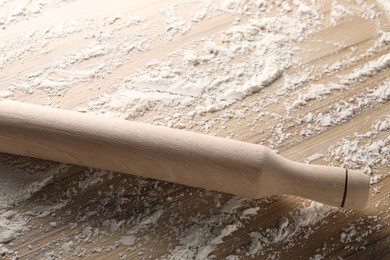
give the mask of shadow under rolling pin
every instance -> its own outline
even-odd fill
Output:
[[[307,198],[333,206],[349,208],[364,208],[368,198],[369,186],[369,177],[361,172],[334,167],[302,164],[285,159],[264,146],[194,133],[186,131],[110,118],[18,102],[3,100],[0,104],[0,152],[8,153],[115,171],[202,188],[253,198],[259,198],[280,194],[287,194]]]

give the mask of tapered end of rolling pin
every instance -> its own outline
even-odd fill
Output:
[[[292,161],[284,158],[267,149],[264,156],[265,160],[263,168],[264,174],[261,184],[261,189],[265,189],[268,187],[272,187],[270,194],[288,194],[306,198],[320,202],[331,206],[352,209],[363,209],[366,205],[368,199],[370,184],[370,178],[361,171],[356,171],[338,167],[319,165],[306,164]]]
[[[370,180],[369,176],[360,171],[350,170],[346,169],[345,178],[346,178],[344,191],[342,203],[341,207],[345,208],[356,209],[360,209],[364,208],[367,202],[369,193],[370,184]]]

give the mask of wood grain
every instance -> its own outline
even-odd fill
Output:
[[[240,221],[241,226],[229,236],[225,236],[212,253],[216,259],[223,259],[231,254],[244,259],[253,259],[248,253],[253,241],[253,232],[264,235],[264,239],[271,239],[274,230],[279,230],[279,220],[287,218],[290,226],[301,220],[302,212],[309,209],[310,202],[300,198],[282,195],[247,201],[244,208],[227,213],[221,210],[229,201],[236,199],[231,195],[162,182],[144,179],[120,173],[98,174],[93,170],[77,166],[69,165],[64,172],[55,177],[53,181],[26,201],[14,206],[13,211],[32,215],[28,225],[31,229],[7,246],[17,251],[21,259],[39,259],[53,257],[69,259],[117,259],[125,255],[129,259],[162,258],[181,245],[180,235],[190,231],[203,237],[210,233],[215,235],[226,226]],[[216,121],[211,130],[196,124],[191,131],[227,137],[234,132],[234,139],[252,143],[261,143],[278,151],[280,155],[291,160],[302,162],[311,155],[317,153],[328,155],[330,149],[344,140],[355,138],[355,133],[367,133],[378,120],[383,120],[390,112],[390,104],[387,100],[360,107],[351,118],[304,138],[299,134],[308,124],[295,120],[309,113],[328,113],[341,102],[365,96],[389,78],[390,71],[388,67],[342,91],[331,92],[326,98],[314,100],[288,114],[284,104],[290,104],[312,84],[340,83],[340,78],[389,53],[389,45],[380,46],[371,56],[364,55],[379,39],[378,31],[390,32],[390,24],[388,18],[376,1],[365,1],[382,15],[373,20],[356,17],[347,17],[335,25],[331,24],[331,8],[336,1],[319,1],[319,10],[324,19],[319,26],[319,31],[299,44],[301,48],[294,54],[301,58],[304,65],[312,66],[313,79],[304,83],[275,102],[262,105],[262,100],[274,98],[284,83],[281,79],[261,91],[221,111],[205,114],[199,120],[203,122]],[[288,241],[284,240],[265,243],[261,254],[257,255],[255,259],[266,259],[273,256],[282,259],[308,259],[318,254],[326,259],[390,259],[390,182],[388,166],[374,165],[372,174],[384,176],[381,181],[371,185],[367,207],[363,210],[332,210],[319,223],[300,227]],[[74,86],[61,96],[50,96],[39,90],[31,94],[21,91],[14,94],[14,99],[39,104],[54,104],[65,109],[75,110],[84,106],[90,98],[97,97],[121,82],[122,78],[130,75],[153,59],[161,59],[178,48],[203,37],[213,38],[221,31],[230,27],[236,15],[220,14],[205,20],[195,26],[186,35],[176,35],[172,40],[160,39],[153,41],[146,51],[123,57],[123,65],[111,73],[109,77],[96,79],[93,83],[83,82]],[[177,1],[117,1],[76,1],[64,6],[50,5],[45,12],[14,24],[0,33],[0,42],[6,42],[34,29],[44,29],[48,22],[56,23],[66,19],[75,19],[88,17],[101,18],[118,13],[125,15],[140,15],[152,20],[161,9],[172,5]],[[79,49],[87,40],[76,34],[54,40],[50,52],[37,54],[32,50],[1,70],[0,90],[17,82],[21,75],[31,73],[52,63],[56,58]],[[250,109],[251,102],[258,102],[260,111],[270,112],[259,119],[254,133],[250,124],[259,116],[257,112],[243,118],[232,117],[225,128],[219,128],[223,123],[217,120],[223,113],[233,113],[238,109]],[[134,245],[128,247],[116,242],[136,228],[144,218],[160,210],[164,212],[155,224],[137,231]],[[280,123],[274,118],[284,118],[285,131],[292,134],[292,138],[280,143],[276,132],[270,131],[270,125]],[[337,61],[344,61],[357,56],[355,63],[347,63],[335,72],[324,73],[325,69]],[[389,133],[387,129],[382,134],[361,140],[360,145],[386,139]],[[17,156],[1,154],[0,161],[4,166],[21,159]],[[259,208],[256,214],[242,220],[242,212],[248,208]],[[318,159],[312,163],[342,165],[343,161]],[[155,116],[155,112],[147,112],[136,121],[147,122]],[[112,220],[123,223],[114,233],[106,223]],[[52,164],[38,159],[23,158],[28,164]],[[300,73],[302,68],[290,68],[288,72],[292,74]],[[100,229],[100,235],[92,235],[95,229]],[[96,252],[96,248],[105,248],[102,253]],[[96,58],[88,61],[92,64],[101,58]],[[190,7],[184,14],[191,15]],[[166,30],[162,25],[155,30]],[[349,0],[337,2],[351,4]],[[351,238],[347,242],[342,234]],[[65,245],[73,249],[68,252]],[[43,206],[50,209],[46,213]]]

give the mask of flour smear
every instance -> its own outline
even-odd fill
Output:
[[[24,1],[8,0],[0,2],[0,59],[0,99],[20,100],[76,110],[83,112],[150,123],[235,138],[246,138],[268,146],[277,152],[338,127],[375,110],[375,120],[368,117],[366,131],[355,131],[326,146],[328,150],[310,150],[305,156],[305,163],[315,163],[321,160],[329,164],[362,170],[371,177],[371,194],[380,195],[386,167],[390,167],[390,118],[378,112],[390,99],[390,79],[386,74],[390,67],[390,33],[382,28],[383,21],[390,16],[390,2],[385,0],[369,3],[362,1],[332,1],[325,16],[323,7],[314,1],[271,1],[255,0],[187,1],[169,5],[161,3],[155,13],[138,3],[140,12],[117,8],[111,2],[105,8],[100,0],[91,16],[89,3],[78,1]],[[315,202],[300,201],[290,207],[284,205],[284,196],[253,200],[209,191],[186,188],[95,169],[77,169],[66,187],[57,187],[54,180],[57,176],[64,177],[74,170],[70,166],[0,154],[0,257],[17,258],[16,240],[34,228],[44,234],[62,229],[70,231],[58,240],[54,238],[43,245],[27,245],[27,253],[36,249],[40,257],[50,259],[74,257],[82,258],[109,255],[121,258],[210,259],[221,253],[229,260],[247,258],[284,259],[290,251],[303,246],[324,225],[331,223],[335,217],[348,218],[351,212],[328,207]],[[324,238],[324,243],[309,259],[327,259],[341,248],[349,255],[367,245],[371,235],[384,229],[380,216],[365,216],[342,227],[336,237]],[[366,47],[354,41],[359,32],[343,32],[347,37],[321,38],[333,29],[348,23],[351,19],[365,28],[375,29]],[[270,213],[269,205],[277,204],[281,207],[277,218],[262,222]],[[63,192],[52,197],[45,192],[49,183]],[[42,200],[36,199],[23,209],[23,202],[32,200],[37,191],[45,195]],[[373,207],[388,213],[387,201],[379,201]],[[31,226],[38,219],[47,221],[46,225]],[[69,12],[69,17],[61,16],[67,9],[79,11]],[[93,198],[80,201],[87,194],[93,194]],[[332,56],[337,50],[341,53],[335,61]]]

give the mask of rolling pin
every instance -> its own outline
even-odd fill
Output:
[[[284,194],[299,196],[333,206],[357,209],[364,208],[368,198],[369,186],[369,177],[361,172],[342,168],[299,163],[283,158],[264,146],[159,126],[152,125],[64,110],[18,102],[3,100],[0,104],[0,152],[104,169],[223,192],[251,198],[260,198],[273,195]]]

